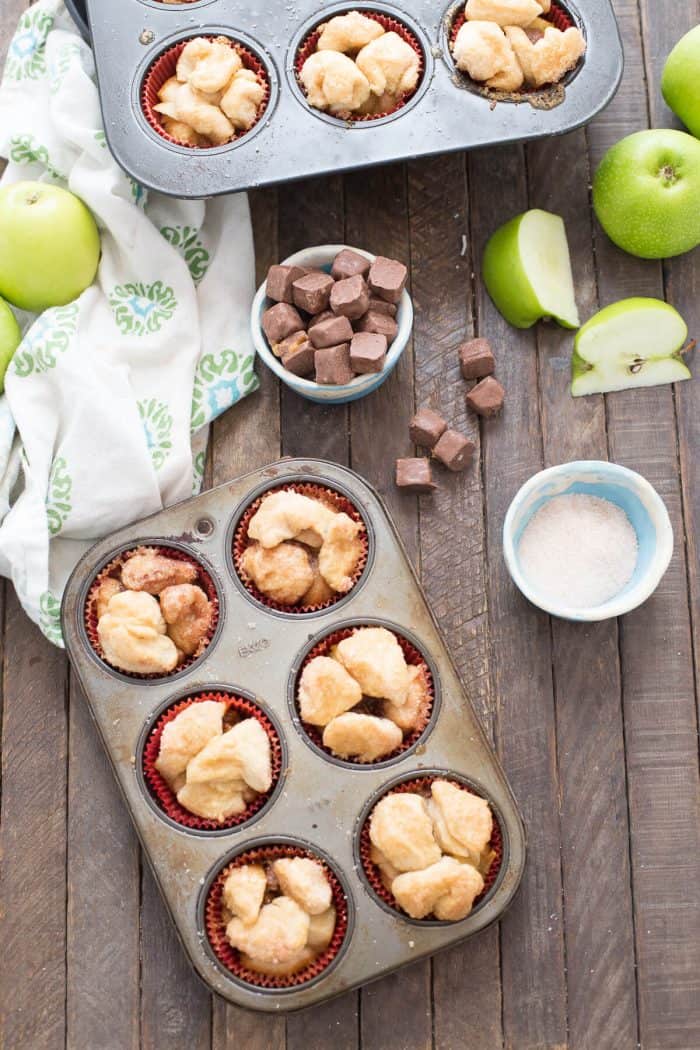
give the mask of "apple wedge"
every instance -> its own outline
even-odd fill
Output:
[[[687,326],[678,312],[670,305],[657,299],[637,297],[619,301],[604,308],[587,321],[576,334],[572,359],[572,396],[580,396],[676,382],[691,378],[691,373],[679,354],[687,336]]]
[[[483,279],[494,304],[509,323],[518,328],[529,328],[541,319],[552,318],[566,328],[577,328],[580,323],[575,300],[572,272],[564,222],[559,216],[539,209],[532,209],[510,220],[492,235],[485,248],[482,266]]]

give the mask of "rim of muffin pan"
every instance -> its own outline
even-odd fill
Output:
[[[554,108],[563,100],[565,90],[579,74],[584,65],[587,55],[585,51],[576,64],[557,84],[531,89],[522,89],[512,93],[506,93],[487,88],[483,83],[475,81],[466,73],[457,68],[452,52],[452,43],[457,32],[462,23],[466,0],[458,0],[447,8],[440,22],[439,37],[440,47],[444,60],[452,75],[452,84],[491,103],[541,103],[537,108],[545,109]],[[588,45],[585,23],[577,8],[567,0],[551,0],[551,9],[556,11],[559,17],[568,23],[564,28],[571,26],[578,28]],[[556,27],[556,23],[551,18],[551,11],[542,17]]]
[[[249,840],[237,846],[219,859],[205,877],[199,895],[196,908],[197,929],[203,949],[210,960],[221,974],[240,988],[266,995],[283,995],[307,990],[322,981],[337,968],[345,956],[353,939],[356,917],[356,906],[347,878],[338,864],[323,848],[300,837],[282,834],[276,835],[272,834]],[[229,968],[217,954],[208,934],[208,907],[211,893],[223,872],[234,861],[245,854],[277,849],[296,851],[290,855],[310,855],[321,862],[331,873],[337,885],[333,903],[338,904],[338,888],[345,904],[343,938],[334,955],[322,970],[307,980],[294,980],[295,975],[289,975],[288,984],[260,983],[245,980]],[[250,862],[255,862],[256,857],[251,857]]]
[[[180,30],[161,40],[147,54],[137,69],[132,86],[132,105],[141,128],[155,141],[168,148],[185,155],[210,155],[223,153],[236,148],[259,133],[266,124],[275,108],[279,93],[279,80],[273,60],[262,45],[247,34],[235,28],[235,37],[231,27],[213,24],[199,26],[199,32],[190,28]],[[249,130],[239,133],[230,141],[218,146],[189,146],[172,139],[164,130],[158,131],[149,120],[147,114],[146,92],[148,79],[158,62],[172,49],[193,39],[204,37],[212,39],[220,36],[225,37],[238,47],[239,53],[252,59],[260,66],[268,87],[268,94],[263,111]],[[162,2],[154,2],[149,5],[160,9],[172,7],[176,11],[182,12],[183,8],[204,6],[213,0],[193,0],[192,4],[166,4]]]
[[[300,474],[262,482],[248,493],[238,504],[227,527],[225,543],[226,564],[233,583],[250,604],[267,614],[285,619],[304,620],[315,618],[331,612],[335,613],[352,599],[364,585],[372,570],[376,546],[374,531],[366,510],[360,506],[357,497],[339,482],[328,480],[321,476],[310,474]],[[306,485],[326,489],[348,501],[365,526],[367,549],[365,563],[355,584],[346,594],[341,594],[318,608],[312,608],[305,611],[298,610],[293,606],[286,607],[262,596],[258,597],[240,576],[235,565],[234,550],[236,533],[249,508],[261,497],[278,489],[293,488]]]
[[[305,21],[297,31],[291,43],[286,64],[287,79],[295,98],[307,113],[333,126],[348,129],[377,128],[399,118],[412,109],[424,96],[429,86],[433,72],[433,56],[430,42],[420,26],[402,10],[384,3],[373,3],[366,0],[353,4],[346,1],[326,7],[321,15],[318,11]],[[408,42],[421,48],[422,66],[418,85],[411,95],[388,113],[354,119],[343,119],[311,106],[298,77],[300,52],[319,27],[335,16],[349,13],[355,11],[368,15],[376,14],[397,23],[414,40]]]
[[[215,838],[233,835],[241,831],[246,831],[272,809],[283,790],[288,766],[288,749],[283,729],[278,717],[251,692],[231,684],[205,682],[183,690],[171,696],[149,714],[140,732],[136,752],[135,765],[137,780],[143,796],[153,812],[167,825],[177,831],[200,838]],[[149,744],[164,717],[173,709],[190,700],[198,703],[198,698],[209,699],[214,694],[225,695],[255,709],[259,714],[251,712],[249,716],[268,723],[276,739],[277,755],[273,755],[273,777],[275,765],[279,766],[277,775],[263,802],[244,820],[242,814],[221,823],[192,815],[194,827],[177,820],[166,812],[156,795],[145,768]],[[210,827],[196,826],[196,822],[214,825]],[[269,727],[263,725],[270,739]],[[250,806],[256,805],[257,799]]]
[[[457,771],[438,767],[420,767],[403,773],[387,781],[374,791],[365,803],[357,819],[353,839],[353,853],[357,872],[367,894],[381,909],[394,918],[413,926],[444,928],[456,926],[472,918],[492,899],[502,884],[509,866],[510,848],[508,828],[500,809],[494,801],[492,795],[476,780]],[[378,802],[403,784],[428,778],[454,781],[488,802],[494,821],[499,833],[501,855],[499,867],[493,881],[476,900],[469,914],[460,920],[440,920],[432,918],[416,919],[411,917],[396,904],[391,904],[380,895],[371,884],[362,855],[364,835],[370,814]]]
[[[82,587],[77,607],[78,613],[78,634],[83,645],[90,657],[101,669],[120,681],[139,686],[157,686],[177,681],[190,674],[206,660],[220,639],[225,619],[225,604],[223,587],[211,563],[200,553],[185,544],[178,541],[159,537],[147,537],[122,544],[101,560]],[[169,550],[186,555],[187,559],[197,565],[215,593],[217,601],[217,620],[208,643],[200,655],[187,661],[180,667],[167,674],[145,674],[123,671],[113,666],[97,652],[90,639],[86,623],[90,592],[101,573],[126,552],[136,551],[142,548],[155,548],[165,551]]]
[[[310,638],[293,662],[287,688],[287,700],[290,716],[297,733],[308,747],[326,762],[351,771],[375,771],[392,767],[416,753],[425,743],[435,727],[441,708],[441,686],[436,664],[428,654],[425,646],[411,631],[388,620],[374,617],[358,617],[337,622]],[[356,627],[384,627],[418,652],[426,666],[431,679],[433,698],[429,717],[424,727],[410,746],[405,744],[385,758],[371,762],[354,761],[340,758],[314,739],[315,735],[321,736],[322,732],[312,735],[302,721],[297,701],[298,683],[304,666],[311,652],[330,635]]]

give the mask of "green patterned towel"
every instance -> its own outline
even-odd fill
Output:
[[[9,49],[0,95],[0,154],[9,160],[3,182],[37,178],[68,187],[86,202],[98,221],[102,238],[102,257],[97,282],[74,303],[34,316],[18,313],[25,335],[6,376],[6,394],[0,400],[0,570],[12,579],[23,606],[51,640],[60,646],[59,601],[71,568],[92,540],[200,490],[209,422],[257,387],[247,318],[254,289],[254,257],[249,213],[245,194],[205,202],[175,200],[147,192],[121,171],[107,150],[90,51],[78,36],[60,0],[42,0],[23,15]]]

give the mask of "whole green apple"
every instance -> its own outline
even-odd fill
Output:
[[[700,142],[685,132],[668,129],[657,129],[638,132],[624,138],[610,148],[601,161],[593,179],[593,207],[602,227],[614,243],[632,255],[651,259],[671,257],[689,251],[700,243]]]
[[[6,371],[13,356],[22,339],[21,331],[13,313],[7,303],[0,299],[0,394],[4,392],[4,380]]]
[[[513,218],[497,229],[487,242],[482,262],[482,275],[488,292],[497,308],[508,322],[517,328],[529,328],[541,319],[552,318],[565,327],[576,328],[579,324],[568,245],[564,223],[560,216],[538,209],[532,209]]]
[[[98,267],[100,252],[100,238],[93,216],[80,199],[63,188],[37,182],[19,182],[0,188],[0,295],[21,309],[36,312],[71,302],[92,284]]]
[[[680,119],[694,136],[700,137],[700,24],[683,36],[671,51],[664,66],[661,83],[662,94],[668,106]]]

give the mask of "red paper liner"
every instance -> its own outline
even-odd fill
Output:
[[[141,102],[143,113],[152,129],[165,140],[179,146],[195,150],[202,149],[219,148],[216,146],[200,146],[179,140],[167,133],[154,107],[159,103],[158,91],[170,77],[174,76],[178,59],[186,44],[197,36],[193,36],[177,43],[160,54],[150,67],[144,79],[141,91]],[[264,115],[270,96],[270,84],[266,68],[254,54],[235,40],[230,40],[231,45],[238,53],[245,68],[254,72],[266,91],[255,121],[248,129],[234,133],[228,143],[237,141],[252,130]],[[200,34],[208,39],[216,39],[218,35]]]
[[[427,678],[430,701],[424,714],[422,723],[403,739],[403,743],[391,753],[371,762],[364,762],[358,758],[338,759],[331,749],[323,745],[321,728],[302,721],[301,723],[310,740],[321,750],[338,761],[348,761],[359,766],[368,766],[393,760],[399,757],[415,745],[423,735],[431,718],[434,704],[434,684],[432,674],[421,652],[410,642],[397,632],[390,631],[396,638],[409,665],[423,667]],[[328,655],[332,647],[342,640],[362,629],[362,624],[349,628],[340,629],[326,636],[308,653],[299,670],[295,688],[295,705],[300,717],[300,707],[298,699],[298,687],[301,674],[308,663],[316,657]]]
[[[310,483],[290,483],[270,487],[248,506],[238,522],[234,533],[232,550],[234,566],[239,579],[247,591],[260,603],[275,611],[300,614],[316,612],[331,607],[352,591],[359,581],[367,564],[368,550],[367,530],[363,517],[351,501],[340,493],[327,486]],[[265,498],[273,492],[292,491],[321,501],[338,511],[346,513],[352,520],[361,524],[364,532],[360,534],[363,549],[352,577],[353,581],[350,589],[343,593],[336,593],[325,602],[315,605],[287,605],[274,601],[260,592],[243,570],[241,559],[248,544],[248,527],[252,518]]]
[[[366,122],[381,119],[403,108],[417,92],[421,84],[425,70],[425,61],[422,46],[411,30],[401,22],[382,13],[362,9],[361,14],[378,22],[388,32],[393,31],[409,44],[419,57],[419,66],[418,79],[415,88],[401,97],[391,109],[377,114],[360,114],[349,112],[341,116],[337,114],[328,114],[344,121],[355,122]],[[306,95],[300,79],[301,71],[306,61],[315,51],[320,35],[320,29],[317,25],[300,44],[295,60],[295,70],[300,89]],[[357,9],[350,7],[345,11],[336,11],[329,17],[335,17]],[[322,25],[331,19],[326,18],[318,26]],[[317,112],[327,112],[318,109]]]
[[[552,0],[550,10],[541,16],[543,20],[550,22],[552,26],[562,31],[575,25],[574,21],[568,12],[554,0]],[[466,21],[464,8],[460,7],[457,14],[454,18],[450,29],[449,40],[450,51],[452,53],[457,34]],[[473,83],[479,90],[485,93],[491,92],[484,83],[472,80],[464,71],[458,70],[461,76]],[[509,94],[519,95],[517,94],[527,95],[547,89],[522,87],[517,91]],[[569,72],[574,72],[575,68]]]
[[[190,829],[209,831],[239,827],[256,815],[265,805],[274,791],[282,770],[282,751],[280,741],[273,724],[255,703],[235,694],[217,691],[200,693],[180,700],[163,712],[148,737],[143,752],[142,766],[145,779],[153,797],[163,811],[175,822]],[[155,766],[159,754],[161,738],[165,726],[184,710],[193,704],[208,700],[226,703],[227,711],[234,710],[244,718],[253,717],[260,723],[269,738],[271,749],[272,783],[268,791],[257,796],[241,814],[235,815],[221,822],[196,816],[179,803],[175,794]]]
[[[365,874],[372,889],[381,900],[402,916],[406,914],[383,883],[380,870],[371,860],[371,843],[369,832],[370,812],[361,829],[359,846],[360,858]],[[488,872],[484,877],[484,889],[474,901],[472,911],[485,898],[496,882],[503,860],[503,841],[500,823],[497,815],[489,803],[493,819],[493,831],[488,845],[495,854]],[[425,788],[429,788],[435,780],[446,780],[473,794],[478,794],[472,788],[449,776],[427,775],[403,782],[387,791],[383,797],[396,793],[416,792],[423,793]]]
[[[249,850],[239,855],[218,874],[209,890],[205,907],[205,928],[210,945],[220,963],[240,980],[257,987],[275,989],[295,989],[319,976],[335,959],[342,946],[348,931],[348,908],[345,894],[338,878],[329,866],[311,850],[283,844]],[[280,976],[264,975],[241,964],[239,951],[231,947],[225,936],[226,925],[222,917],[222,892],[225,879],[233,868],[253,863],[262,863],[289,857],[307,857],[321,864],[331,885],[333,901],[336,911],[336,925],[330,945],[306,967],[294,974]]]
[[[95,578],[88,593],[84,611],[84,623],[88,639],[94,651],[105,664],[121,674],[140,680],[160,680],[179,673],[190,666],[199,658],[209,645],[217,628],[219,617],[219,596],[213,579],[196,558],[177,548],[153,545],[155,546],[140,546],[124,551],[104,567]],[[126,671],[110,663],[106,658],[99,641],[97,626],[98,621],[95,600],[96,592],[100,583],[108,576],[116,576],[116,572],[121,569],[130,556],[147,552],[156,553],[171,559],[190,563],[196,567],[198,573],[195,583],[204,590],[211,604],[212,612],[211,623],[206,636],[196,651],[167,674],[154,673],[146,674]]]

